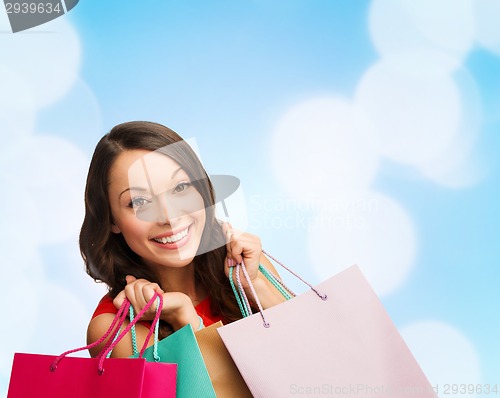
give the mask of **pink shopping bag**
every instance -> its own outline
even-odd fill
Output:
[[[101,339],[90,345],[66,352],[58,356],[20,353],[15,353],[8,393],[8,398],[26,398],[30,397],[45,398],[90,398],[110,398],[114,397],[127,398],[175,398],[177,364],[148,362],[142,358],[133,359],[125,358],[106,358],[107,355],[154,302],[155,296],[137,317],[113,340],[108,342],[97,358],[89,358],[67,357],[66,355],[77,351],[86,350],[99,344],[111,335],[117,335],[127,314],[130,304],[127,300],[118,313],[109,329]],[[150,331],[150,336],[153,331],[154,325],[158,320],[159,312]]]
[[[217,329],[221,337],[254,397],[279,398],[291,396],[394,397],[431,398],[436,396],[430,384],[377,297],[357,266],[353,266],[308,291],[283,303]],[[239,292],[244,297],[244,292],[239,282]],[[259,306],[258,297],[253,297]]]

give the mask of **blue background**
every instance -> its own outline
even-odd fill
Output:
[[[114,125],[129,120],[151,120],[167,125],[186,138],[194,136],[203,161],[210,173],[226,173],[240,177],[246,200],[263,195],[286,200],[288,194],[273,169],[273,137],[278,121],[292,106],[311,98],[332,96],[350,99],[355,96],[358,83],[367,69],[381,58],[371,39],[369,28],[370,1],[307,1],[292,0],[284,2],[244,1],[234,2],[222,1],[108,2],[83,0],[64,18],[78,34],[81,54],[74,82],[56,101],[38,108],[32,135],[51,134],[72,144],[89,160],[97,140]],[[448,187],[425,178],[411,166],[383,158],[371,188],[390,197],[402,206],[413,222],[418,243],[409,276],[395,289],[379,296],[399,329],[423,320],[443,323],[459,331],[473,348],[479,362],[479,378],[473,377],[474,382],[500,385],[499,303],[500,173],[499,155],[500,133],[500,55],[475,43],[468,50],[462,65],[474,79],[481,99],[482,119],[473,154],[481,165],[481,177],[466,186]],[[44,334],[44,346],[28,341],[1,348],[0,393],[7,388],[12,352],[22,351],[58,353],[85,342],[85,325],[104,289],[94,288],[79,259],[76,230],[66,238],[36,246],[42,262],[44,280],[69,291],[80,304],[83,321],[63,328],[64,314],[57,315],[58,303],[45,303],[42,311],[55,314],[43,327],[54,327]],[[260,236],[266,248],[313,282],[322,278],[311,265],[311,256],[304,241],[308,229],[249,226],[247,230]],[[15,204],[16,198],[3,185],[4,206],[8,209]],[[12,322],[3,320],[0,341],[8,340]],[[451,382],[429,370],[428,375],[433,384]],[[3,298],[3,305],[23,308],[23,302],[13,302],[10,296]],[[15,264],[0,263],[0,276]],[[305,154],[298,162],[306,162],[315,154]],[[8,235],[10,226],[2,223],[3,236]],[[22,281],[6,280],[2,283],[23,285]],[[286,216],[298,210],[289,208],[280,215]],[[16,168],[9,168],[8,174],[16,178]],[[51,31],[48,25],[31,31]],[[436,361],[447,362],[436,353]]]

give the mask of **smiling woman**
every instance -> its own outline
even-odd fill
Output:
[[[236,233],[229,224],[220,222],[215,215],[215,193],[209,177],[191,147],[176,133],[164,126],[149,122],[130,122],[116,126],[100,140],[95,150],[89,170],[85,195],[85,216],[80,235],[80,248],[90,277],[108,284],[109,292],[100,302],[89,325],[88,332],[88,343],[95,341],[104,334],[124,300],[129,299],[137,314],[156,293],[163,295],[160,337],[164,337],[189,323],[195,330],[221,320],[228,323],[242,317],[235,296],[227,280],[230,266],[244,261],[264,307],[268,307],[283,301],[283,297],[258,270],[259,262],[276,272],[262,252],[259,237],[245,233]],[[137,327],[137,343],[141,344],[145,341],[154,310],[149,310],[142,319],[143,323]],[[117,345],[112,354],[117,357],[130,356],[132,352],[131,335]],[[101,349],[104,343],[90,351],[94,357]]]
[[[206,217],[204,201],[201,195],[194,187],[188,174],[171,158],[161,153],[141,150],[127,150],[119,155],[111,169],[111,179],[109,187],[110,204],[113,221],[111,228],[112,232],[122,234],[128,246],[151,268],[160,267],[165,264],[171,267],[187,265],[195,256],[200,245]]]

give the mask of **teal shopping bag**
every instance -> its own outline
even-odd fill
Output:
[[[217,398],[191,325],[190,323],[157,343],[157,358],[160,362],[173,363],[177,364],[177,387],[176,389],[178,398],[191,398],[195,397],[212,398]],[[154,345],[145,350],[143,357],[150,362],[155,362]],[[138,357],[138,353],[132,357]]]

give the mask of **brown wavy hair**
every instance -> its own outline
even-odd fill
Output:
[[[85,193],[85,215],[79,237],[80,251],[86,266],[87,273],[96,281],[106,283],[113,298],[126,286],[125,276],[130,275],[158,283],[158,277],[127,244],[121,234],[116,234],[111,231],[112,219],[108,191],[110,170],[117,156],[124,151],[138,149],[162,152],[178,163],[189,176],[193,185],[203,198],[206,211],[206,220],[198,253],[194,258],[195,282],[203,287],[211,299],[211,310],[213,315],[220,316],[226,322],[231,322],[242,317],[224,271],[224,262],[226,255],[225,241],[221,225],[215,216],[215,194],[210,180],[200,161],[190,146],[174,131],[160,124],[141,121],[122,123],[116,126],[97,143],[88,172]],[[163,324],[163,336],[172,330],[169,325]]]

